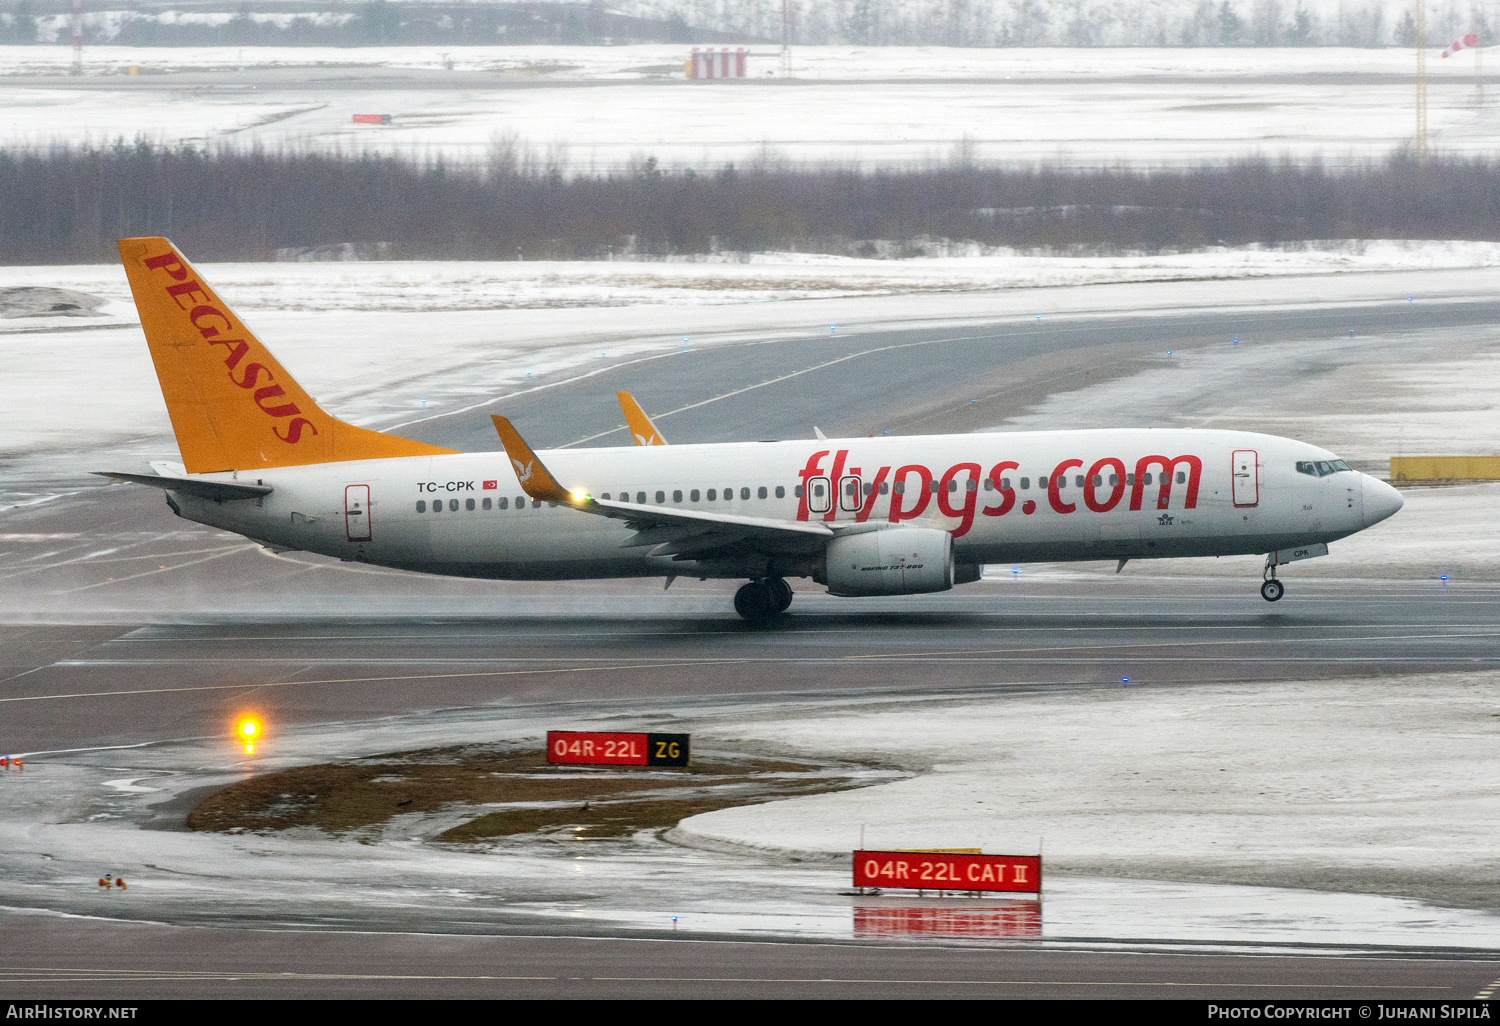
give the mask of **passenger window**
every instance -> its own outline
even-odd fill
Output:
[[[443,511],[443,505],[442,500],[434,500],[432,507],[432,513],[439,513]]]
[[[725,501],[732,500],[734,496],[734,489],[731,487],[723,489],[723,498]]]
[[[880,486],[880,494],[884,495],[890,492],[890,486],[889,482],[882,482]]]
[[[416,504],[416,511],[419,513],[425,513],[427,508],[427,504],[425,500],[418,500]]]
[[[673,503],[681,503],[683,500],[683,494],[681,490],[674,490],[673,495]]]
[[[636,494],[636,504],[645,504],[647,500],[646,492],[641,491]]]
[[[808,500],[808,507],[811,512],[824,513],[828,512],[832,506],[832,500],[830,484],[827,478],[819,477],[811,480],[810,496]]]
[[[500,497],[497,504],[500,510],[506,510],[509,505],[509,501],[507,497]]]
[[[899,481],[895,483],[895,494],[901,495],[905,495],[905,481]]]
[[[459,504],[457,499],[449,499],[449,510],[455,512],[459,509]]]
[[[749,487],[742,487],[740,491],[740,498],[743,500],[748,500],[751,496],[751,492]]]
[[[999,486],[1002,491],[1011,491],[1011,480],[1007,477],[1003,477],[1000,481]]]
[[[711,488],[707,490],[706,496],[707,500],[711,502],[716,500],[717,496],[716,490]]]
[[[1145,473],[1142,480],[1144,485],[1148,485],[1152,484],[1152,473]]]
[[[532,499],[531,504],[532,508],[540,508],[542,504],[542,501],[538,499]]]
[[[1126,481],[1127,485],[1134,486],[1135,482],[1135,473],[1128,473],[1126,476]]]
[[[1049,487],[1049,481],[1048,477],[1039,477],[1037,480],[1037,487],[1041,490]]]
[[[948,483],[948,490],[951,494],[957,491],[958,483],[956,479],[950,479]]]
[[[1176,482],[1179,484],[1185,484],[1187,479],[1186,473],[1182,471],[1178,471],[1176,474]]]
[[[482,508],[487,511],[492,509],[492,499],[489,497],[485,497],[482,501]]]
[[[690,500],[695,503],[700,501],[700,492],[697,488],[690,491]]]
[[[1030,486],[1030,480],[1027,476],[1020,478],[1020,488],[1023,490],[1029,490]]]
[[[774,492],[776,498],[781,499],[785,497],[785,491],[784,486],[777,485]]]
[[[768,498],[769,493],[765,486],[760,486],[757,491],[758,498],[763,500]]]
[[[1118,485],[1118,474],[1111,474],[1109,477],[1109,486],[1114,487]],[[1096,477],[1096,483],[1097,481],[1097,475]]]
[[[1085,477],[1082,475],[1076,475],[1074,483],[1076,487],[1083,487],[1085,483]]]
[[[658,490],[655,494],[655,500],[657,504],[663,504],[665,501],[665,491]]]
[[[983,486],[985,491],[992,491],[994,487],[993,481],[987,477],[984,480]]]
[[[966,481],[965,490],[967,492],[977,492],[978,489],[976,480],[971,477]]]
[[[794,486],[794,496],[800,499],[804,496],[804,488],[802,485]]]
[[[476,507],[475,499],[469,497],[465,502],[466,511],[474,511]]]

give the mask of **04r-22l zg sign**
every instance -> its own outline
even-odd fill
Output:
[[[547,762],[554,764],[665,766],[688,766],[690,752],[690,734],[553,731],[547,733]]]

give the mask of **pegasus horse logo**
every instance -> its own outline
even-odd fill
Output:
[[[519,460],[513,459],[511,461],[515,468],[517,473],[519,482],[524,486],[528,482],[532,475],[535,461],[533,460],[523,465]]]

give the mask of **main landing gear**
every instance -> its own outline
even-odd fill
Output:
[[[1284,586],[1275,576],[1276,563],[1272,562],[1273,557],[1268,554],[1263,576],[1264,580],[1260,590],[1263,598],[1269,602],[1275,602],[1282,598],[1284,591]]]
[[[765,621],[789,608],[793,597],[792,588],[779,576],[757,580],[753,580],[741,587],[736,593],[734,600],[735,609],[744,619],[753,623]]]

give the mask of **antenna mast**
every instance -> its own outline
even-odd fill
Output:
[[[791,30],[791,0],[782,0],[782,24],[783,34],[781,55],[782,63],[782,74],[784,78],[791,78],[791,57],[790,52]]]
[[[1419,158],[1425,158],[1428,154],[1427,127],[1426,35],[1425,16],[1425,0],[1415,0],[1416,60],[1417,64],[1416,85],[1416,153]]]
[[[71,25],[72,29],[73,64],[71,74],[75,76],[82,76],[82,0],[73,0],[72,17]]]

